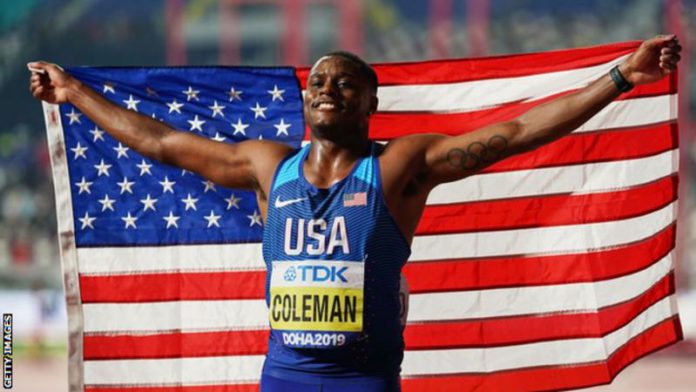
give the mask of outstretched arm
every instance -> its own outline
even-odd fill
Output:
[[[34,97],[52,103],[71,103],[99,126],[119,141],[145,156],[152,159],[197,173],[214,182],[224,186],[256,190],[269,183],[275,165],[291,148],[282,144],[266,141],[247,141],[235,144],[219,143],[191,133],[177,131],[166,124],[116,105],[65,72],[58,65],[42,62],[32,62],[27,65],[32,71],[30,82],[30,89]]]
[[[432,186],[445,182],[453,181],[469,176],[494,163],[512,155],[532,150],[570,133],[584,123],[621,94],[616,84],[609,75],[605,75],[579,91],[567,95],[536,107],[523,114],[514,120],[489,126],[460,136],[429,136],[426,140],[425,163],[429,181]],[[634,85],[650,83],[660,79],[674,70],[680,58],[679,53],[681,49],[675,36],[659,36],[646,41],[623,63],[619,67],[619,71],[628,82]]]

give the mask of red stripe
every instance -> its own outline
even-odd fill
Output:
[[[674,279],[671,273],[641,295],[629,301],[602,309],[598,312],[590,312],[566,314],[549,314],[514,317],[426,323],[412,323],[407,326],[404,335],[407,350],[417,350],[496,346],[527,343],[557,339],[600,337],[622,326],[659,300],[674,293]],[[253,331],[236,331],[169,333],[140,336],[118,335],[92,335],[83,337],[84,360],[174,358],[240,355],[261,355],[266,354],[267,330]]]
[[[451,135],[456,135],[476,130],[488,125],[511,120],[540,104],[548,102],[572,91],[568,91],[560,94],[529,102],[514,102],[492,108],[466,112],[450,113],[378,112],[370,117],[370,138],[377,140],[387,140],[411,134],[428,133],[441,133]],[[677,92],[669,78],[664,78],[652,84],[638,87],[626,95],[625,98],[632,98],[671,94]]]
[[[639,242],[615,248],[584,253],[525,257],[524,256],[466,260],[458,259],[429,262],[415,262],[407,263],[404,269],[404,274],[408,280],[411,293],[470,290],[488,288],[583,282],[607,279],[631,273],[643,269],[666,255],[675,245],[675,226],[673,225],[659,233]]]
[[[217,385],[195,386],[181,386],[159,387],[133,386],[135,387],[99,387],[86,385],[84,388],[85,392],[259,392],[259,384],[241,384],[239,385]]]
[[[478,58],[474,59],[440,60],[420,62],[410,62],[379,64],[372,65],[378,75],[380,85],[425,84],[447,83],[499,78],[514,77],[582,68],[605,63],[635,50],[640,43],[636,41],[583,48],[579,48],[533,53]],[[306,88],[306,81],[309,74],[309,68],[297,68],[296,73],[302,87]]]
[[[596,363],[556,366],[522,369],[481,374],[471,374],[410,378],[402,380],[402,388],[404,392],[428,391],[457,392],[465,390],[488,391],[557,390],[592,386],[609,383],[623,368],[644,356],[674,343],[682,338],[678,319],[674,317],[662,322],[638,335],[612,354],[608,360]]]
[[[237,271],[235,272],[224,272],[166,273],[102,276],[80,275],[80,288],[83,303],[112,302],[143,302],[185,300],[259,299],[264,297],[266,271]]]
[[[625,219],[643,215],[659,209],[676,200],[678,183],[676,174],[654,182],[628,189],[612,192],[571,195],[556,195],[476,202],[427,206],[416,230],[416,235],[428,235],[448,233],[477,232],[492,230],[507,230],[564,225],[574,225]]]
[[[569,313],[563,314],[544,314],[514,317],[426,323],[410,323],[404,333],[407,350],[423,350],[474,347],[491,347],[516,344],[522,344],[559,339],[586,338],[601,337],[623,326],[658,301],[674,293],[674,278],[671,272],[638,297],[625,302],[607,307],[596,312]]]
[[[84,360],[111,359],[160,358],[196,357],[213,356],[242,355],[264,355],[267,349],[268,330],[257,330],[255,331],[237,331],[168,333],[138,336],[130,335],[92,335],[83,337]]]
[[[653,155],[676,148],[678,144],[678,129],[676,121],[648,126],[597,132],[572,134],[530,152],[510,157],[483,170],[482,172],[498,172],[556,166],[639,158]],[[650,139],[650,143],[645,142]]]

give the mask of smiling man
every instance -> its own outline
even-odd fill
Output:
[[[378,108],[377,77],[371,67],[352,53],[334,52],[319,59],[310,71],[304,103],[304,119],[311,129],[311,143],[297,150],[271,141],[250,140],[236,144],[218,143],[188,132],[178,132],[165,124],[113,104],[51,63],[31,62],[30,88],[34,97],[53,103],[70,102],[119,141],[146,156],[197,173],[222,186],[254,190],[265,222],[263,256],[268,269],[266,291],[271,330],[261,384],[262,391],[397,391],[404,345],[400,320],[399,282],[401,269],[410,255],[410,244],[430,191],[439,184],[463,179],[506,157],[536,148],[571,132],[632,86],[656,81],[676,69],[681,49],[675,36],[660,36],[647,41],[621,65],[579,91],[538,106],[515,119],[455,137],[424,133],[396,139],[383,146],[368,139],[369,117]]]

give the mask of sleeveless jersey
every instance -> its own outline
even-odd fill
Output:
[[[404,347],[400,317],[400,272],[410,253],[410,247],[386,207],[382,191],[378,155],[381,146],[373,142],[370,155],[357,161],[348,176],[327,189],[317,188],[307,181],[303,172],[303,164],[309,152],[309,144],[285,157],[276,171],[268,200],[268,212],[264,231],[263,254],[267,269],[266,295],[271,327],[264,373],[281,378],[297,378],[306,380],[372,376],[391,377],[398,375]]]

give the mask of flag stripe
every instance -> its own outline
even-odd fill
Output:
[[[631,52],[637,48],[640,43],[636,41],[608,45],[552,51],[519,55],[506,55],[473,59],[443,60],[436,60],[420,62],[405,62],[373,65],[379,77],[380,85],[423,84],[460,82],[471,80],[480,80],[521,76],[587,67],[607,62]],[[298,68],[296,72],[302,88],[306,88],[306,82],[310,68]]]
[[[552,194],[585,193],[620,189],[648,183],[678,172],[678,150],[670,150],[653,156],[610,162],[604,162],[565,166],[474,175],[459,181],[439,185],[428,196],[428,205],[445,204],[548,195]]]
[[[410,293],[416,293],[539,285],[594,281],[607,279],[631,273],[644,268],[665,256],[674,246],[676,226],[671,225],[664,230],[644,240],[618,247],[580,253],[537,256],[519,256],[482,259],[473,259],[443,260],[431,262],[408,263],[403,271],[408,281]],[[579,264],[587,268],[578,268]]]
[[[530,169],[537,168],[588,163],[613,161],[653,156],[677,148],[677,122],[668,122],[640,127],[585,133],[573,134],[541,147],[531,152],[520,154],[500,161],[481,171],[481,173],[487,173]]]
[[[608,73],[611,68],[626,58],[620,57],[608,62],[593,66],[569,70],[530,75],[521,77],[501,78],[439,84],[415,84],[386,86],[380,85],[378,93],[379,100],[378,111],[403,112],[423,111],[435,112],[471,111],[512,102],[518,103],[525,100],[551,96],[570,90],[575,90],[592,82],[598,74]]]
[[[258,299],[264,298],[265,281],[266,275],[265,271],[241,271],[237,272],[218,272],[170,273],[104,276],[89,276],[82,274],[80,278],[80,287],[83,303],[113,302],[146,302],[184,300],[205,300]]]
[[[629,275],[602,281],[536,286],[529,286],[518,288],[504,288],[484,290],[476,290],[413,294],[410,298],[408,321],[413,322],[436,320],[453,320],[480,319],[531,314],[582,311],[608,306],[635,298],[669,273],[672,267],[673,256],[671,253],[645,269]],[[506,299],[515,297],[515,302],[512,306]],[[549,298],[554,298],[552,304]],[[591,293],[596,293],[596,297]]]
[[[614,192],[582,194],[578,195],[551,195],[543,197],[527,197],[515,199],[430,206],[425,209],[416,231],[417,236],[444,233],[482,231],[588,223],[624,219],[645,214],[663,207],[677,199],[677,184],[676,175],[672,175],[648,184]]]
[[[665,207],[645,215],[633,218],[607,222],[573,225],[473,233],[425,235],[414,238],[410,262],[441,260],[457,258],[476,258],[515,255],[558,254],[572,252],[588,251],[631,243],[645,239],[663,230],[676,219],[676,203],[671,203]]]
[[[675,297],[667,297],[651,306],[626,325],[601,338],[587,338],[547,341],[520,345],[504,346],[489,348],[473,348],[438,350],[417,350],[407,351],[402,366],[402,373],[405,377],[423,375],[427,375],[488,372],[538,366],[568,365],[580,363],[604,360],[614,351],[637,335],[662,321],[675,315],[670,303]]]
[[[653,305],[623,327],[601,338],[589,338],[558,340],[518,345],[487,348],[474,348],[435,350],[406,351],[402,368],[404,377],[500,371],[526,367],[567,365],[606,360],[609,355],[643,332],[674,316],[672,303],[674,297],[667,297]],[[159,359],[85,361],[85,384],[101,385],[114,384],[157,384],[180,383],[187,385],[199,383],[244,383],[259,377],[263,356],[243,356],[206,357]]]
[[[569,338],[600,337],[626,324],[633,318],[655,303],[674,292],[674,275],[670,274],[660,280],[651,288],[636,298],[600,310],[580,313],[539,315],[481,320],[471,320],[451,322],[419,323],[410,323],[405,334],[406,350],[476,347],[487,347],[535,342],[547,340]],[[252,331],[229,331],[177,333],[166,333],[146,335],[91,335],[84,338],[85,359],[91,360],[108,359],[130,359],[241,355],[265,354],[268,330]],[[553,329],[545,328],[549,325],[555,325]]]
[[[370,120],[370,137],[379,140],[387,140],[411,134],[426,133],[438,133],[450,135],[457,135],[479,129],[491,124],[511,120],[539,104],[544,102],[526,102],[513,105],[462,113],[375,113]],[[612,102],[575,131],[574,133],[640,126],[676,120],[676,111],[670,109],[670,103],[677,95],[659,95]]]
[[[583,364],[540,367],[486,373],[453,375],[433,377],[414,377],[402,379],[402,390],[406,392],[429,391],[458,392],[464,390],[497,391],[520,390],[524,385],[524,390],[555,390],[609,383],[621,370],[631,363],[680,339],[678,318],[674,317],[666,320],[647,330],[633,339],[611,355],[608,360]]]

